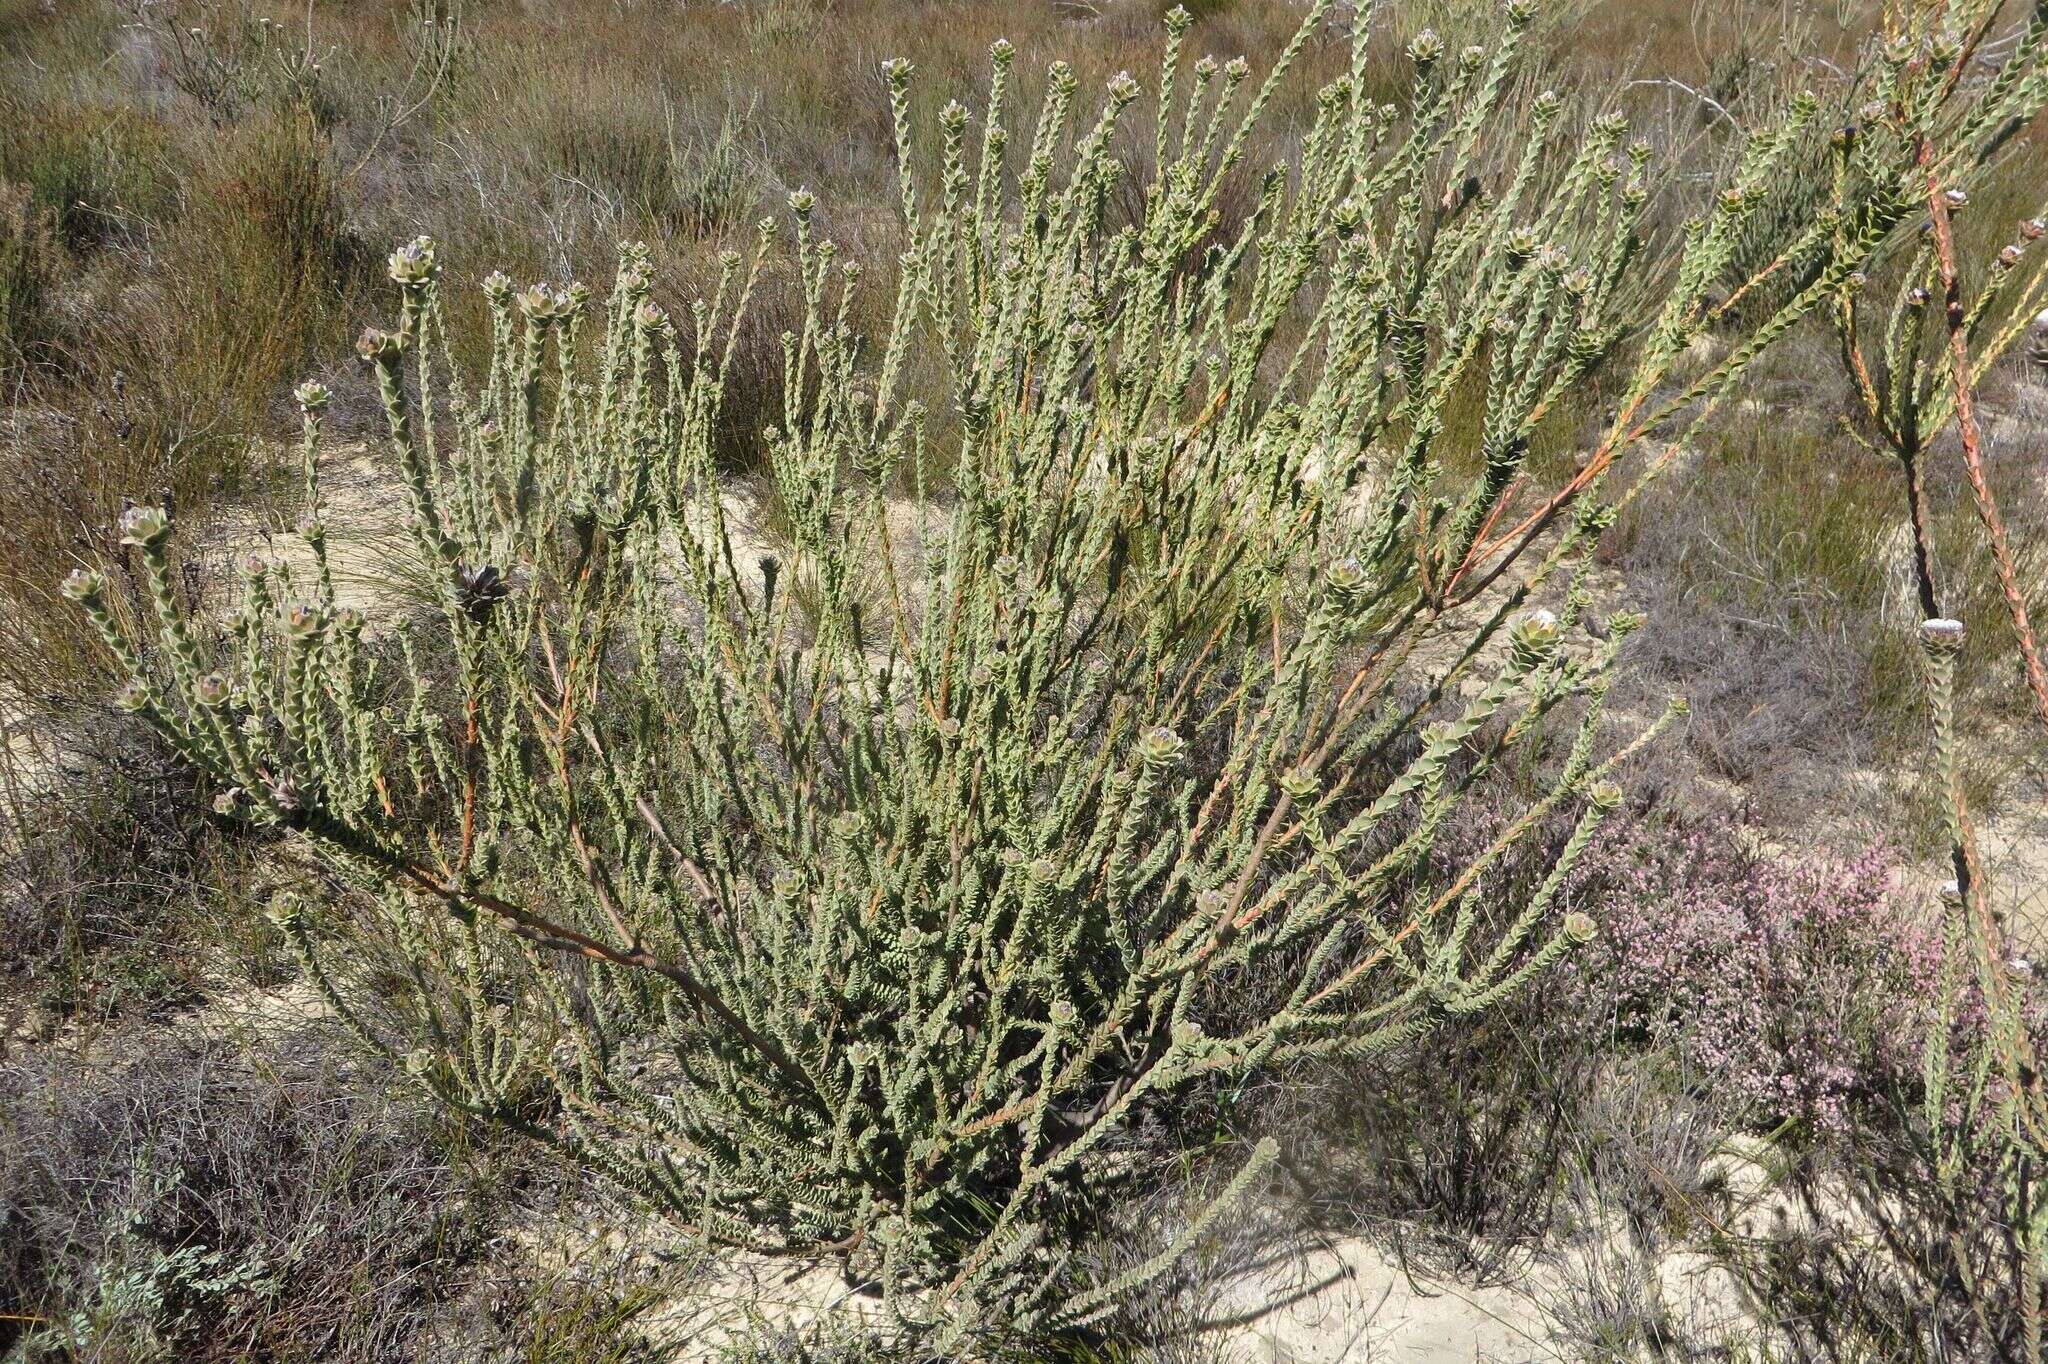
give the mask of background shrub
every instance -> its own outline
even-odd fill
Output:
[[[11,1307],[0,1336],[23,1359],[66,1358],[113,1361],[390,1356],[403,1350],[451,1289],[457,1267],[479,1250],[490,1221],[471,1201],[464,1168],[417,1104],[386,1096],[308,1033],[282,1036],[252,1055],[200,1036],[168,1037],[109,1067],[80,1065],[53,1052],[18,1056],[0,1065],[0,1284]]]
[[[136,1011],[152,1014],[199,998],[210,977],[269,982],[284,963],[274,957],[282,943],[247,913],[254,847],[210,818],[189,773],[152,733],[102,717],[99,725],[55,736],[61,758],[37,744],[24,744],[8,759],[6,889],[0,893],[0,945],[4,950],[8,1013],[40,1009],[44,1029],[73,1014],[88,1025]]]

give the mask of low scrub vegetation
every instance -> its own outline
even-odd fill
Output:
[[[0,1286],[10,1307],[0,1337],[9,1359],[204,1360],[343,1358],[621,1360],[637,1357],[629,1323],[646,1301],[631,1273],[595,1285],[570,1272],[492,1268],[486,1256],[521,1214],[541,1221],[559,1186],[503,1148],[441,1121],[420,1096],[394,1091],[318,1024],[282,1020],[255,1045],[189,1035],[169,1043],[132,1036],[127,1056],[101,1067],[49,1052],[0,1062],[0,1228]]]

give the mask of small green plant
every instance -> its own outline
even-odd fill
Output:
[[[760,175],[744,139],[756,109],[750,108],[744,115],[730,104],[722,115],[716,135],[690,144],[679,143],[673,110],[667,111],[670,196],[687,226],[700,234],[720,238],[743,231],[759,190]]]
[[[238,1261],[222,1251],[193,1243],[167,1250],[139,1235],[151,1202],[172,1197],[183,1176],[176,1171],[164,1176],[152,1171],[145,1158],[134,1172],[135,1188],[132,1205],[120,1210],[109,1230],[114,1254],[94,1268],[94,1277],[67,1316],[29,1333],[19,1347],[25,1358],[106,1351],[139,1359],[171,1358],[171,1340],[186,1328],[192,1303],[209,1305],[238,1293],[264,1294],[275,1289],[260,1252]]]
[[[167,515],[139,506],[122,523],[156,603],[143,652],[91,570],[68,582],[129,678],[118,697],[219,783],[222,816],[299,836],[361,892],[346,915],[285,914],[309,972],[362,1035],[450,1105],[519,1129],[617,1180],[714,1245],[827,1258],[941,1341],[984,1330],[1079,1330],[1168,1267],[1207,1222],[1107,1283],[1080,1275],[1069,1234],[1148,1167],[1136,1120],[1180,1092],[1291,1060],[1402,1048],[1521,989],[1595,929],[1554,899],[1620,791],[1619,766],[1683,706],[1614,751],[1600,725],[1626,615],[1598,642],[1580,636],[1589,548],[1615,512],[1607,483],[1648,434],[1700,416],[1764,347],[1858,272],[1915,202],[1894,177],[1855,184],[1763,269],[1823,252],[1813,278],[1712,367],[1679,379],[1749,215],[1820,105],[1804,98],[1751,142],[1724,191],[1676,234],[1648,221],[1650,153],[1612,116],[1577,136],[1545,95],[1522,127],[1495,127],[1533,8],[1514,0],[1494,51],[1416,36],[1406,105],[1366,98],[1362,30],[1351,73],[1322,90],[1295,163],[1266,171],[1242,221],[1218,207],[1279,84],[1326,15],[1318,3],[1271,73],[1181,57],[1188,16],[1171,15],[1142,193],[1117,193],[1138,81],[1120,74],[1086,119],[1072,71],[1055,64],[1028,137],[1011,146],[1012,51],[998,43],[984,124],[947,105],[935,159],[913,147],[909,64],[887,63],[904,237],[891,326],[872,348],[848,321],[863,273],[815,231],[812,195],[790,195],[803,322],[784,339],[783,408],[762,441],[786,546],[749,549],[713,450],[727,370],[776,225],[679,319],[653,300],[647,251],[627,247],[611,292],[486,279],[493,345],[480,382],[455,372],[434,244],[422,237],[391,254],[400,319],[361,338],[439,600],[421,619],[374,619],[334,601],[318,475],[324,388],[303,386],[308,570],[252,562],[223,648],[211,650],[174,594]],[[1427,894],[1398,892],[1472,782],[1512,759],[1534,784],[1527,810]],[[1530,434],[1563,397],[1598,377],[1618,394],[1611,421],[1570,481],[1529,491]],[[1555,811],[1577,820],[1546,877],[1483,934],[1474,891],[1503,854]],[[404,1009],[364,1004],[344,965],[366,948],[396,953]],[[1481,400],[1477,461],[1444,459],[1449,407]],[[943,362],[949,411],[905,396],[912,352]],[[1262,1146],[1208,1214],[1252,1188],[1271,1152]]]

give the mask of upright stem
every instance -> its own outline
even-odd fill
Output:
[[[2000,512],[1984,469],[1981,434],[1974,408],[1974,388],[1966,328],[1967,310],[1963,299],[1949,207],[1934,160],[1932,143],[1923,137],[1919,151],[1919,164],[1926,176],[1927,195],[1940,276],[1943,287],[1951,374],[1955,398],[1957,425],[1966,468],[1980,518],[1986,528],[2000,584],[2023,661],[2025,674],[2044,728],[2048,730],[2048,670],[2044,670]]]
[[[1921,460],[1923,451],[1902,439],[1897,451],[1906,483],[1916,587],[1923,618],[1934,618],[1942,615],[1935,589],[1930,528]]]

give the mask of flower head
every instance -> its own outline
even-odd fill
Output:
[[[133,506],[124,511],[119,519],[120,543],[140,547],[147,547],[157,545],[169,534],[170,518],[162,508],[153,506]]]
[[[1167,767],[1178,761],[1185,751],[1185,741],[1168,726],[1156,726],[1144,732],[1137,742],[1136,751],[1141,761],[1147,768],[1156,769]]]
[[[479,566],[458,565],[454,571],[457,601],[460,608],[471,621],[481,624],[488,620],[498,604],[511,594],[511,584],[495,565],[486,564]]]
[[[83,603],[89,603],[95,600],[103,593],[106,583],[104,575],[93,569],[78,569],[69,574],[63,581],[61,589],[64,596],[71,600]]]
[[[1933,618],[1924,621],[1920,627],[1920,636],[1923,646],[1933,652],[1953,652],[1962,648],[1967,630],[1961,621],[1947,618]]]
[[[272,804],[282,812],[294,813],[304,808],[305,796],[300,784],[290,773],[280,773],[270,778],[266,783],[266,790]]]
[[[531,322],[544,326],[566,317],[572,308],[568,297],[548,284],[541,282],[529,286],[518,293],[517,300],[520,311]]]
[[[1331,566],[1326,576],[1330,587],[1338,596],[1349,597],[1363,591],[1369,579],[1369,575],[1363,562],[1355,556],[1347,556]]]
[[[1518,666],[1526,670],[1535,668],[1547,660],[1557,645],[1561,632],[1557,617],[1549,610],[1540,609],[1523,615],[1512,628],[1510,639],[1511,655]]]
[[[396,360],[403,353],[405,342],[400,334],[369,326],[362,332],[357,341],[357,352],[365,363],[378,364]]]
[[[405,288],[418,288],[432,281],[439,272],[434,241],[429,237],[422,235],[399,247],[387,257],[387,271],[391,279]]]
[[[285,617],[285,628],[288,635],[297,640],[308,641],[318,638],[323,631],[326,623],[324,614],[318,605],[310,603],[297,603],[287,609]]]
[[[1288,769],[1279,779],[1280,788],[1289,798],[1297,802],[1304,802],[1312,799],[1320,788],[1320,779],[1312,769],[1304,765]]]

